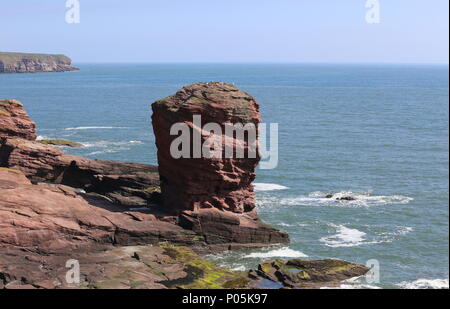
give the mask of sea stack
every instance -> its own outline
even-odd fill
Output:
[[[260,121],[259,106],[254,98],[230,84],[219,82],[197,83],[183,88],[173,95],[155,102],[152,106],[153,112],[152,121],[156,140],[162,196],[165,209],[180,216],[180,225],[186,228],[190,228],[204,235],[208,243],[220,242],[243,243],[283,243],[288,241],[288,235],[262,223],[259,219],[255,209],[255,198],[252,182],[255,178],[255,169],[260,159],[257,149],[258,144],[225,134],[227,126],[231,124],[254,125],[257,137],[257,128]],[[195,157],[195,139],[196,133],[202,145],[208,140],[214,140],[225,149],[226,145],[235,146],[233,158],[223,155],[219,157]],[[190,157],[175,158],[171,152],[171,146],[180,135],[170,134],[174,124],[184,124],[190,130]],[[203,126],[209,123],[217,124],[221,129],[221,133],[207,131]],[[244,158],[238,158],[236,154],[239,148],[245,153]],[[252,149],[257,151],[253,157],[248,155]],[[201,119],[200,125],[195,120]]]

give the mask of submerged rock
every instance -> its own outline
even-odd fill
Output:
[[[255,178],[255,169],[260,159],[256,141],[253,145],[248,139],[240,139],[236,136],[225,136],[225,126],[230,124],[253,125],[256,129],[260,121],[259,105],[250,95],[229,84],[218,82],[192,84],[183,88],[173,95],[155,102],[152,106],[153,111],[152,122],[156,140],[162,196],[165,209],[180,216],[180,224],[184,227],[194,230],[203,235],[208,243],[281,243],[289,241],[288,235],[262,223],[255,211],[255,196],[252,183]],[[189,131],[188,141],[192,147],[187,153],[187,157],[175,157],[171,151],[172,142],[178,137],[170,133],[173,124],[184,124]],[[198,148],[207,140],[215,140],[219,146],[235,146],[232,157],[225,157],[223,149],[219,150],[219,156],[209,157]],[[219,126],[221,132],[212,134],[201,126],[208,123],[213,123]],[[238,149],[243,150],[245,158],[236,158]],[[248,155],[252,147],[256,149],[254,157]],[[196,123],[193,117],[201,117],[201,124]],[[255,137],[259,133],[255,130]]]
[[[67,140],[57,139],[39,139],[38,142],[42,143],[40,144],[50,145],[67,147],[78,148],[83,146],[82,144],[75,142]]]
[[[331,198],[335,198],[338,201],[354,201],[358,199],[352,196],[343,196],[335,194],[328,194],[324,197],[331,199]]]
[[[286,261],[282,260],[267,261],[260,263],[256,272],[252,272],[254,277],[260,277],[274,282],[278,282],[287,287],[296,288],[313,288],[338,286],[342,281],[365,275],[370,269],[366,266],[335,259],[316,260],[295,259]]]

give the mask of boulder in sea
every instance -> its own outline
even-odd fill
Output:
[[[255,169],[260,159],[257,149],[258,144],[249,139],[241,139],[236,135],[226,134],[226,127],[237,124],[242,126],[251,125],[255,128],[254,137],[258,136],[258,125],[261,121],[258,104],[254,98],[230,84],[218,82],[198,83],[184,87],[175,94],[152,104],[153,113],[152,120],[158,151],[158,158],[162,197],[165,209],[180,216],[180,224],[184,227],[192,229],[203,235],[208,243],[282,243],[290,241],[288,235],[261,222],[255,210],[255,196],[252,183],[255,178]],[[187,129],[190,148],[186,151],[187,156],[173,156],[173,143],[180,137],[173,133],[174,125],[182,124]],[[199,147],[208,141],[214,141],[214,151],[218,151],[215,156],[207,156]],[[232,157],[224,155],[224,149],[230,145],[234,149]],[[215,130],[208,130],[202,124],[215,124]],[[245,153],[244,158],[237,155],[238,151]]]
[[[328,194],[324,197],[331,199],[331,198],[335,198],[335,200],[340,201],[353,201],[358,200],[354,197],[349,195],[342,196],[337,194]]]
[[[296,259],[291,260],[278,260],[264,261],[258,265],[258,270],[250,272],[253,278],[261,278],[275,282],[280,282],[283,286],[293,288],[309,288],[332,287],[338,287],[345,280],[365,275],[370,269],[363,265],[351,263],[343,260],[333,259],[316,260]]]

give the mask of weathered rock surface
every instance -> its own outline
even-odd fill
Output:
[[[20,171],[2,168],[0,172],[0,247],[19,248],[26,248],[43,252],[52,252],[72,250],[80,248],[91,249],[107,244],[125,245],[152,244],[164,241],[187,244],[194,244],[196,237],[195,233],[168,222],[159,219],[148,211],[128,211],[100,198],[95,198],[63,185],[32,185]]]
[[[33,252],[23,252],[13,249],[0,248],[0,288],[13,289],[66,289],[70,288],[97,289],[156,289],[179,288],[239,288],[244,287],[251,281],[244,272],[236,272],[224,269],[204,259],[185,247],[163,244],[159,246],[141,246],[109,247],[104,250],[91,252],[74,251],[69,254],[56,254],[45,256],[39,255]],[[65,263],[70,260],[78,260],[80,268],[80,283],[67,283],[66,278],[67,269]]]
[[[3,100],[5,108],[0,111],[0,289],[107,288],[265,288],[265,280],[272,283],[271,287],[307,288],[331,285],[345,279],[364,274],[367,269],[363,266],[335,260],[313,261],[297,260],[263,262],[258,269],[247,272],[226,270],[204,259],[192,251],[204,252],[262,246],[289,241],[288,235],[261,222],[255,211],[252,182],[258,157],[247,162],[243,159],[181,161],[181,165],[164,156],[165,141],[157,141],[163,151],[158,155],[167,173],[161,173],[164,197],[160,194],[158,167],[149,165],[89,159],[65,154],[61,149],[36,141],[35,127],[17,101]],[[192,85],[177,94],[188,106],[170,106],[169,114],[183,111],[187,116],[197,109],[204,113],[206,121],[221,120],[259,121],[256,101],[228,84],[215,83]],[[80,284],[70,284],[66,282],[67,261],[75,259],[80,262],[81,278]],[[163,127],[176,118],[167,117],[164,105],[154,108],[163,108],[154,115],[154,124],[161,120]],[[160,206],[162,197],[166,207]],[[134,209],[138,205],[146,208]],[[239,144],[246,149],[249,145]]]
[[[20,53],[0,52],[0,73],[27,73],[50,72],[65,72],[79,70],[71,65],[72,60],[68,57],[63,55],[37,54]]]
[[[8,100],[0,99],[0,137],[17,137],[32,140],[36,140],[36,127],[35,123],[31,120],[23,108],[22,103],[16,100]]]
[[[225,123],[259,124],[260,120],[258,103],[249,95],[228,84],[222,83],[198,83],[183,88],[174,95],[157,101],[152,105],[153,113],[152,119],[158,153],[158,160],[160,169],[162,193],[166,207],[178,212],[186,210],[193,211],[203,208],[213,208],[238,213],[251,212],[255,207],[252,183],[255,177],[255,169],[260,159],[258,153],[255,158],[210,158],[173,158],[170,152],[170,145],[177,136],[171,135],[169,130],[174,123],[184,123],[190,127],[192,131],[200,132],[201,128],[195,127],[193,123],[193,115],[200,115],[203,124],[210,123],[216,123],[224,127]],[[202,141],[206,140],[207,136],[202,135]],[[242,145],[246,150],[249,145]]]
[[[6,167],[22,171],[33,183],[47,182],[66,185],[84,190],[89,193],[93,192],[104,195],[119,204],[127,206],[147,206],[149,202],[158,201],[159,197],[159,177],[157,167],[149,165],[112,161],[96,160],[65,154],[61,149],[34,141],[17,138],[3,138],[0,142],[0,166]]]
[[[243,125],[253,124],[256,128],[260,121],[259,105],[251,96],[226,83],[213,82],[194,84],[183,88],[174,95],[157,101],[152,106],[153,112],[152,121],[156,140],[162,196],[165,209],[180,215],[180,225],[190,228],[205,236],[207,241],[213,243],[233,242],[242,243],[280,243],[289,241],[288,235],[262,223],[256,214],[252,182],[255,178],[255,169],[260,159],[258,150],[253,158],[248,155],[250,147],[257,147],[257,143],[253,144],[246,140],[240,140],[236,137],[225,137],[225,125],[239,123]],[[234,154],[239,146],[244,152],[246,158],[239,158],[235,155],[231,158],[223,156],[214,158],[207,158],[203,155],[199,158],[174,158],[170,152],[171,144],[178,137],[170,134],[172,125],[176,123],[182,123],[188,126],[191,132],[191,144],[195,132],[201,134],[202,143],[209,138],[219,139],[221,144],[235,145]],[[212,136],[193,122],[193,115],[200,116],[202,124],[215,123],[221,127],[222,135],[216,134]]]

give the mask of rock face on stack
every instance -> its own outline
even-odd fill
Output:
[[[36,126],[34,122],[30,120],[26,112],[24,111],[22,103],[16,100],[0,100],[0,137],[16,137],[23,138],[29,140],[36,140]]]
[[[152,105],[153,113],[152,119],[158,153],[158,158],[162,195],[165,209],[180,215],[180,225],[190,228],[204,235],[207,242],[268,243],[280,243],[289,241],[287,235],[261,222],[256,214],[252,182],[255,177],[255,169],[260,159],[258,152],[252,158],[249,154],[250,147],[257,147],[257,143],[252,144],[248,139],[239,139],[234,135],[225,136],[225,126],[231,124],[254,125],[256,129],[260,121],[259,105],[250,95],[229,84],[218,82],[194,84],[183,88],[174,95],[157,101]],[[192,156],[176,158],[171,153],[171,145],[179,135],[171,135],[171,127],[178,122],[189,126],[191,147],[195,148],[194,138],[195,134],[200,135],[202,145],[207,139],[216,140],[222,147],[222,156],[209,158],[204,155],[195,158],[194,149],[190,151]],[[208,123],[215,123],[221,127],[221,134],[206,132],[202,126]],[[234,154],[231,158],[224,156],[225,145],[235,145]],[[244,151],[244,158],[238,158],[237,153],[238,146]],[[194,116],[202,118],[200,126],[194,120]]]

